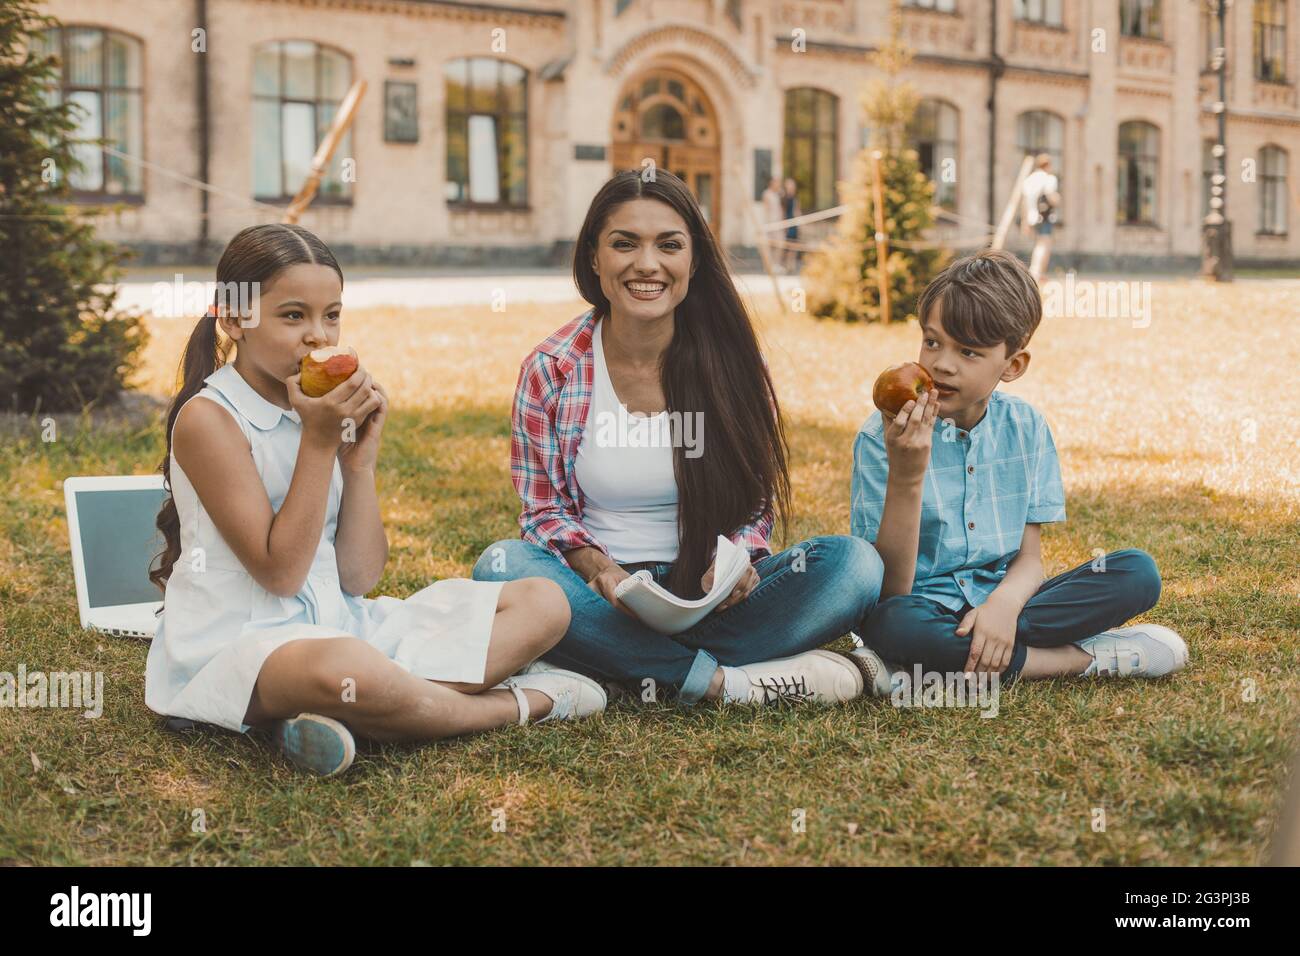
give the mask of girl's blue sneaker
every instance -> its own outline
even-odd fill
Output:
[[[351,732],[339,721],[320,715],[304,713],[292,719],[277,721],[272,728],[273,741],[282,752],[296,767],[327,778],[338,775],[349,769],[355,756],[355,744]]]

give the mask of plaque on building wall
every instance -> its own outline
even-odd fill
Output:
[[[386,142],[405,143],[417,143],[418,137],[417,84],[409,82],[386,81],[384,101],[384,137]]]
[[[605,146],[596,144],[575,144],[574,149],[574,156],[575,160],[579,160],[602,161],[606,159],[606,150]]]
[[[772,149],[754,149],[754,200],[761,200],[768,183],[772,176]]]

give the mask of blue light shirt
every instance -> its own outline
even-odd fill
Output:
[[[1060,466],[1050,430],[1043,416],[1023,399],[993,391],[984,417],[968,432],[936,419],[930,463],[924,477],[918,553],[912,591],[955,611],[982,604],[1005,577],[1007,566],[1019,551],[1026,525],[1062,521],[1066,518]],[[851,491],[851,533],[875,543],[884,506],[888,464],[881,413],[875,411],[856,436]]]

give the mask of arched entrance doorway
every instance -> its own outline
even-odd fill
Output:
[[[612,156],[614,170],[640,169],[645,158],[652,158],[657,167],[667,169],[683,180],[693,192],[715,234],[719,232],[720,190],[720,152],[716,114],[710,101],[699,85],[680,72],[670,68],[655,68],[641,72],[626,83],[620,93],[612,122]]]

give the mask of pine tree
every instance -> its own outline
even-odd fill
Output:
[[[58,79],[54,58],[31,50],[36,33],[58,25],[53,19],[39,14],[30,0],[7,0],[0,4],[0,247],[6,251],[0,259],[0,406],[24,410],[68,410],[111,401],[119,396],[148,336],[138,316],[117,310],[115,284],[124,256],[113,244],[97,239],[92,224],[69,207],[68,172],[78,167],[70,142],[76,126],[70,105],[49,94]]]
[[[882,156],[884,230],[889,239],[888,268],[892,319],[902,320],[914,316],[921,290],[947,262],[947,251],[924,246],[924,233],[934,224],[931,210],[935,189],[920,167],[916,152],[903,148],[906,128],[920,100],[911,85],[899,81],[899,76],[911,60],[911,54],[901,40],[901,15],[896,2],[891,15],[891,38],[870,60],[885,76],[868,83],[862,98],[863,112]],[[829,241],[810,256],[802,274],[808,290],[807,307],[814,315],[846,321],[878,321],[882,320],[875,241],[874,175],[870,148],[857,153],[849,179],[840,184],[840,200],[847,207]]]

